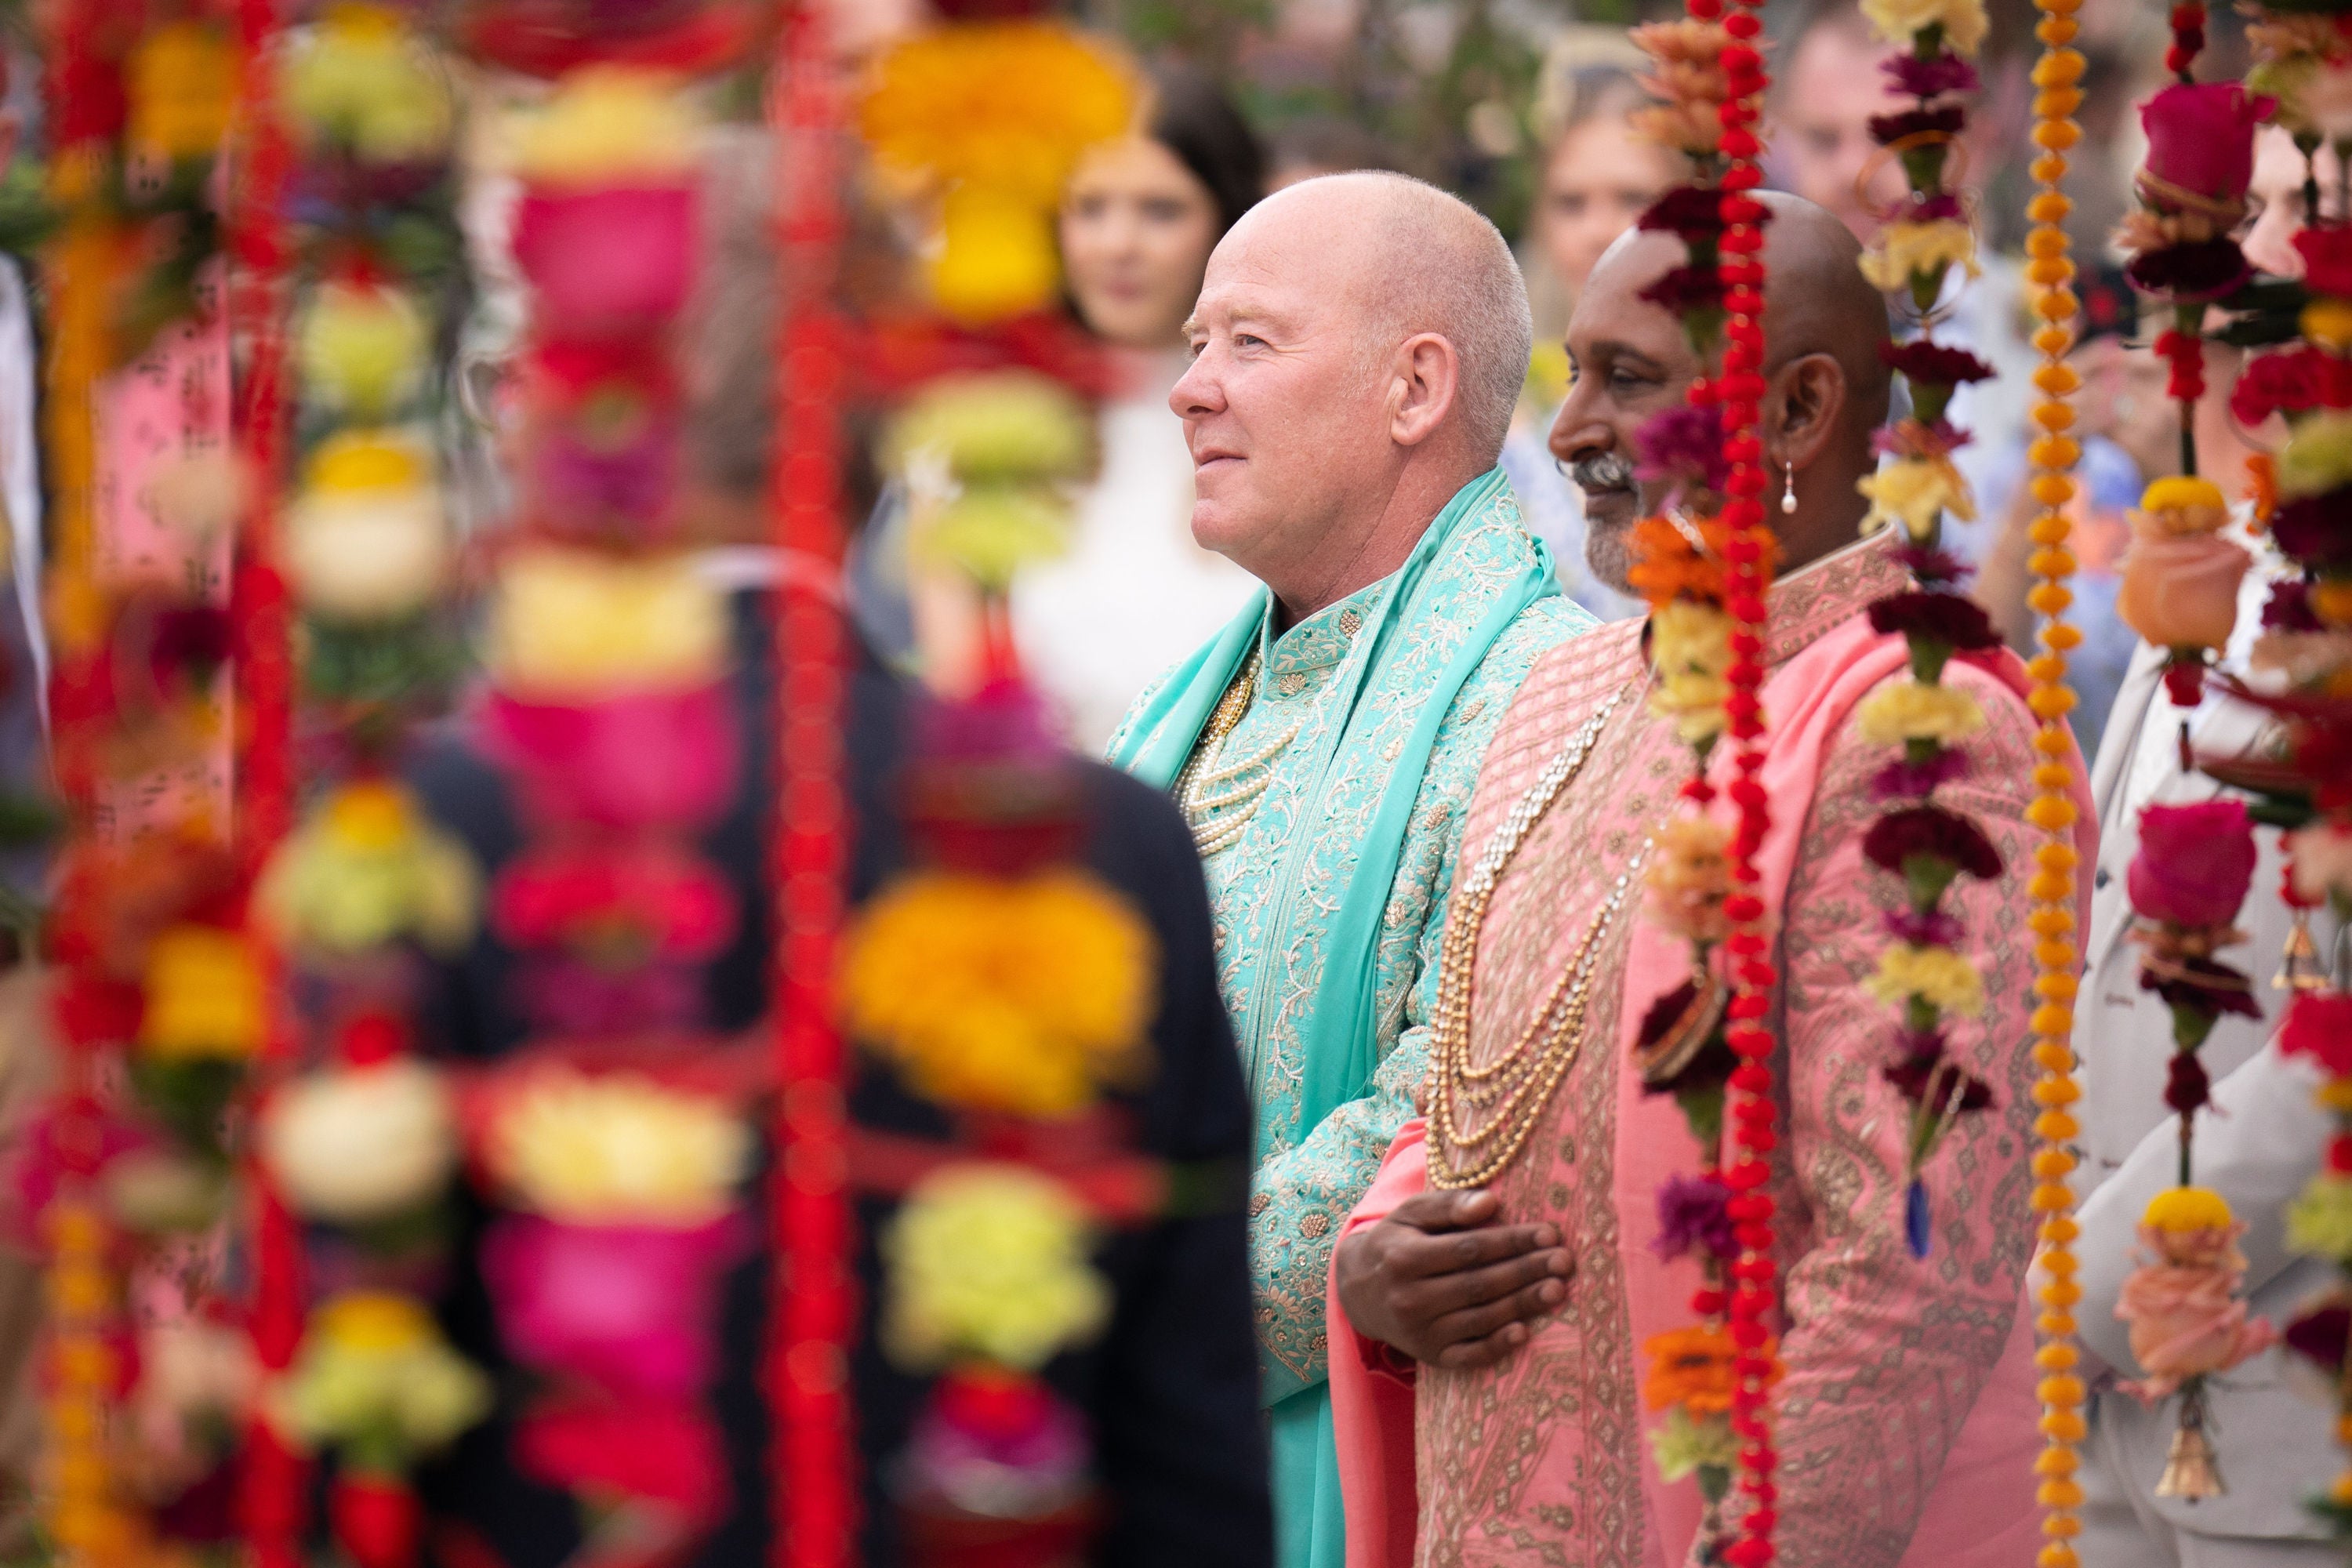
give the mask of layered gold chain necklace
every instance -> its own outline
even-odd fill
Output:
[[[1584,1045],[1595,975],[1606,938],[1653,844],[1646,837],[1592,916],[1543,1003],[1508,1047],[1483,1068],[1473,1061],[1470,1024],[1473,980],[1481,934],[1496,889],[1528,837],[1586,763],[1625,691],[1610,697],[1570,738],[1559,753],[1513,806],[1458,889],[1441,951],[1439,992],[1432,1021],[1432,1086],[1426,1127],[1433,1151],[1427,1174],[1433,1187],[1454,1190],[1485,1185],[1507,1168],[1526,1143]]]
[[[1178,777],[1174,795],[1194,836],[1199,854],[1208,859],[1237,841],[1255,816],[1274,778],[1274,763],[1297,736],[1302,723],[1297,721],[1264,748],[1229,763],[1223,757],[1228,740],[1249,710],[1257,687],[1259,654],[1253,652],[1209,719],[1192,755]]]

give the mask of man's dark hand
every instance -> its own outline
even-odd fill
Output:
[[[1354,1329],[1427,1364],[1456,1371],[1489,1365],[1527,1341],[1528,1322],[1563,1302],[1573,1263],[1552,1224],[1499,1225],[1499,1201],[1484,1191],[1423,1192],[1404,1200],[1388,1217],[1345,1238],[1333,1265],[1339,1297]]]

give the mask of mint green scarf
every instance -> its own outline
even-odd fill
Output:
[[[1325,968],[1302,1031],[1301,1138],[1340,1105],[1365,1095],[1379,1064],[1374,1012],[1377,952],[1381,922],[1431,752],[1454,700],[1497,639],[1529,605],[1559,591],[1548,550],[1537,541],[1532,565],[1507,587],[1433,684],[1359,842],[1356,867],[1326,944]],[[1499,467],[1462,488],[1437,515],[1374,605],[1367,630],[1339,674],[1340,721],[1328,726],[1314,764],[1319,775],[1341,744],[1361,700],[1410,637],[1435,566],[1454,539],[1483,519],[1509,489]],[[1266,614],[1268,595],[1262,588],[1246,609],[1167,679],[1110,760],[1156,787],[1172,788],[1212,712],[1251,650]],[[1276,910],[1276,931],[1286,927],[1295,911]]]

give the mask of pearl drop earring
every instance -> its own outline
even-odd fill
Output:
[[[1785,515],[1792,515],[1798,509],[1798,501],[1794,492],[1793,464],[1784,462],[1785,481],[1783,497],[1780,501],[1780,510]]]

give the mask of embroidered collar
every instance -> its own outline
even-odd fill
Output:
[[[1274,632],[1275,605],[1270,596],[1260,630],[1261,668],[1276,691],[1283,676],[1307,676],[1336,667],[1352,647],[1355,637],[1370,620],[1374,604],[1391,581],[1386,577],[1313,614],[1277,637]]]
[[[1913,586],[1909,574],[1895,555],[1893,531],[1883,531],[1843,547],[1777,580],[1768,594],[1767,666],[1782,664],[1838,625],[1864,611],[1874,600]]]

